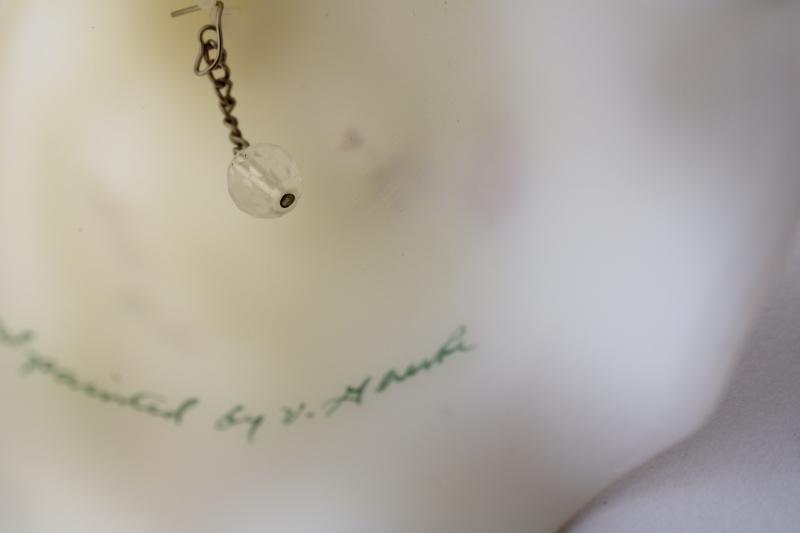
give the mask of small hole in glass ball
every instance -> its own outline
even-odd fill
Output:
[[[286,208],[290,207],[295,201],[295,195],[291,194],[292,193],[287,193],[282,196],[279,203],[281,207],[285,209]]]

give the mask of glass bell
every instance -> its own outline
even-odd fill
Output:
[[[235,154],[227,172],[229,193],[234,202],[242,211],[258,218],[274,218],[282,216],[294,209],[300,197],[300,187],[302,180],[296,165],[291,156],[279,146],[268,144],[257,144],[246,147]]]

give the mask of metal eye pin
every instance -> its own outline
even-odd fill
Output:
[[[234,158],[228,169],[228,190],[235,204],[243,211],[257,218],[272,218],[282,216],[294,208],[300,196],[301,177],[294,161],[288,153],[277,145],[262,143],[251,146],[241,132],[237,119],[232,114],[236,101],[231,94],[233,84],[230,78],[231,72],[227,64],[227,52],[223,45],[222,16],[225,7],[222,1],[216,0],[212,12],[212,23],[201,26],[198,35],[200,49],[194,63],[194,73],[198,76],[208,76],[218,98],[220,108],[224,116],[223,122],[230,131],[229,138],[233,145]],[[201,11],[200,5],[193,5],[172,12],[171,16],[176,17]]]

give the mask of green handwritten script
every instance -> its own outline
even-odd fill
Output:
[[[40,354],[33,345],[36,335],[32,330],[11,331],[0,319],[0,345],[21,353],[24,359],[18,370],[22,376],[39,375],[50,377],[53,382],[87,398],[145,414],[180,426],[189,414],[196,411],[201,402],[199,397],[192,396],[170,403],[165,395],[143,390],[127,393],[112,390],[85,379],[72,370],[61,365],[53,358]],[[474,350],[475,346],[468,344],[465,339],[467,332],[466,326],[459,326],[438,349],[434,355],[408,365],[402,370],[391,368],[376,377],[368,375],[356,383],[346,385],[341,393],[320,403],[316,409],[305,401],[280,407],[277,419],[282,427],[292,426],[302,420],[312,420],[320,413],[325,417],[330,417],[346,405],[361,406],[373,395],[379,395],[441,365],[453,355]],[[237,404],[218,416],[212,426],[215,431],[224,432],[241,427],[248,442],[253,443],[258,432],[269,418],[265,413],[250,413],[243,404]]]

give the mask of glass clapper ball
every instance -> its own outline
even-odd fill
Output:
[[[282,216],[294,209],[300,197],[300,186],[302,181],[295,163],[291,156],[279,146],[268,144],[256,144],[245,148],[236,153],[228,169],[227,176],[229,193],[235,204],[245,213],[258,218],[274,218]]]

